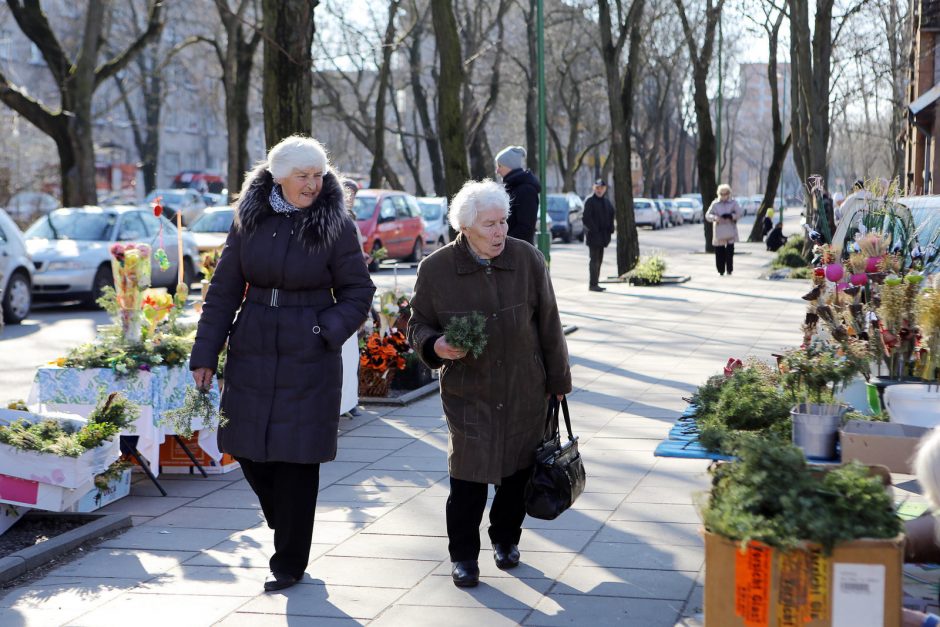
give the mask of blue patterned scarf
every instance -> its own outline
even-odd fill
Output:
[[[299,210],[300,209],[293,205],[284,198],[281,193],[281,185],[275,184],[272,188],[269,198],[269,202],[273,210],[278,213],[288,215]]]

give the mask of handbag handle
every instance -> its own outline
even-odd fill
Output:
[[[570,415],[566,396],[559,402],[553,394],[550,399],[547,417],[547,427],[551,428],[551,433],[558,433],[560,428],[559,421],[559,405],[562,411],[569,441],[575,440],[571,426]]]

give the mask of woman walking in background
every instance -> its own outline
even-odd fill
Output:
[[[740,216],[740,209],[737,202],[732,198],[730,185],[722,184],[718,186],[718,198],[713,201],[706,214],[705,219],[713,223],[712,243],[715,253],[716,266],[719,274],[723,276],[726,272],[730,276],[733,270],[734,243],[739,241],[737,222]]]
[[[364,261],[355,228],[347,213],[342,187],[330,169],[323,146],[310,137],[290,136],[271,148],[265,161],[248,174],[235,206],[236,216],[211,283],[189,362],[197,388],[207,388],[217,367],[219,353],[228,338],[227,368],[221,408],[229,421],[218,431],[219,449],[235,456],[260,503],[268,526],[274,530],[274,554],[270,560],[271,573],[263,588],[268,592],[289,587],[301,579],[308,563],[319,483],[319,465],[336,457],[342,376],[341,346],[364,322],[375,290]]]

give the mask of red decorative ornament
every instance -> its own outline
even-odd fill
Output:
[[[825,272],[824,268],[820,267],[816,267],[815,269],[814,267],[814,276],[818,277],[822,277],[825,276]]]
[[[161,203],[162,197],[159,196],[154,199],[153,204],[153,212],[156,217],[160,217],[163,211],[163,207]]]

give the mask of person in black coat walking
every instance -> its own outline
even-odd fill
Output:
[[[607,185],[605,180],[598,178],[594,184],[594,193],[584,200],[583,222],[585,233],[585,241],[589,249],[589,290],[601,292],[606,289],[598,285],[600,270],[603,261],[604,249],[609,245],[614,229],[614,209],[610,201],[606,196]]]
[[[236,216],[205,299],[189,364],[197,387],[207,389],[217,368],[219,353],[228,340],[226,374],[221,406],[228,423],[219,430],[219,449],[237,458],[252,489],[257,494],[268,526],[274,529],[274,554],[270,560],[271,574],[263,586],[267,592],[287,588],[302,578],[309,558],[319,480],[319,465],[336,457],[342,377],[341,347],[366,319],[375,289],[365,263],[354,224],[347,213],[341,184],[330,170],[325,151],[315,139],[291,135],[272,148],[264,161],[248,174],[234,209]]]
[[[502,179],[506,190],[510,197],[510,214],[508,220],[508,235],[535,245],[535,235],[539,212],[539,197],[541,186],[536,176],[529,169],[524,169],[526,152],[522,146],[509,146],[498,153],[496,157],[496,172]]]

